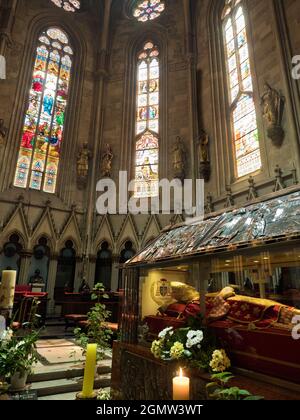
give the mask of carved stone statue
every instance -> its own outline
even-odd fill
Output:
[[[249,186],[249,188],[247,200],[250,201],[256,199],[258,196],[257,190],[255,186],[255,182],[253,177],[251,175],[248,180]]]
[[[207,196],[207,198],[205,208],[206,213],[209,214],[214,212],[214,207],[212,195],[209,193]]]
[[[278,164],[275,169],[275,176],[276,174],[275,181],[275,186],[273,191],[276,192],[286,188],[283,177],[283,173]]]
[[[203,130],[201,130],[199,138],[197,148],[198,146],[198,155],[199,167],[199,171],[201,178],[205,180],[205,182],[208,182],[210,178],[211,172],[210,160],[209,145],[209,137],[207,133]]]
[[[5,141],[8,129],[7,131],[7,129],[4,125],[4,120],[2,119],[0,119],[0,147],[4,145],[5,143]]]
[[[233,206],[234,206],[234,198],[232,192],[232,190],[230,186],[226,186],[226,194],[227,192],[226,197],[227,197],[226,199],[226,203],[225,208],[229,208]]]
[[[181,137],[177,136],[175,144],[173,150],[173,161],[174,177],[179,179],[183,181],[185,177],[186,157],[186,150],[185,146]]]
[[[89,167],[89,161],[92,157],[92,154],[88,146],[88,142],[85,142],[82,147],[78,154],[77,159],[77,175],[78,187],[81,189],[85,187],[87,182]]]
[[[263,115],[268,125],[267,133],[269,138],[271,139],[276,146],[280,147],[284,139],[285,133],[282,127],[282,120],[284,108],[285,100],[284,96],[280,94],[277,90],[273,89],[267,82],[265,86],[266,90],[261,99],[261,103],[263,110]]]
[[[108,144],[106,144],[105,149],[103,152],[101,159],[101,176],[104,178],[111,178],[112,164],[112,162],[114,157],[111,146]]]

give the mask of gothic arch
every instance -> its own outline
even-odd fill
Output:
[[[3,162],[12,162],[8,168],[2,164],[1,181],[0,190],[3,191],[12,184],[17,161],[17,156],[20,143],[23,120],[26,108],[28,89],[24,88],[30,85],[38,35],[47,27],[58,27],[68,34],[75,53],[70,90],[70,96],[68,104],[68,111],[65,127],[64,141],[62,145],[62,149],[60,166],[56,191],[55,196],[59,197],[61,200],[70,204],[70,192],[67,191],[66,186],[70,184],[72,172],[68,169],[67,161],[73,162],[75,158],[77,138],[77,134],[79,125],[79,116],[80,108],[76,104],[81,103],[82,90],[87,46],[81,33],[80,29],[74,20],[66,14],[62,15],[55,13],[55,9],[52,11],[48,10],[35,16],[32,20],[30,24],[27,32],[24,51],[19,73],[15,104],[12,113],[12,117],[10,123],[10,128],[8,137],[3,155]]]
[[[159,135],[160,143],[160,160],[159,175],[161,179],[167,177],[168,146],[167,125],[167,78],[168,72],[167,47],[168,43],[166,30],[158,22],[151,21],[151,30],[142,24],[138,28],[134,37],[129,40],[126,51],[126,70],[124,87],[124,98],[123,103],[127,104],[124,112],[122,124],[122,130],[121,153],[122,158],[121,163],[121,168],[128,171],[130,179],[134,179],[135,165],[134,166],[135,152],[135,141],[136,137],[135,133],[136,113],[136,87],[137,65],[137,55],[147,41],[153,42],[158,48],[160,52],[160,117],[159,121],[160,125],[160,131]]]
[[[232,186],[233,193],[240,193],[248,190],[248,181],[245,177],[240,179],[235,177],[234,158],[235,153],[233,149],[231,120],[229,110],[227,73],[226,64],[226,60],[224,52],[223,31],[221,17],[225,4],[225,0],[221,1],[211,1],[208,7],[208,11],[206,21],[206,25],[209,29],[209,53],[210,69],[211,91],[213,114],[213,134],[215,141],[214,150],[215,172],[218,196],[225,197],[226,193],[226,185]],[[253,78],[254,92],[254,98],[257,117],[257,123],[260,140],[260,145],[262,164],[262,169],[255,177],[258,183],[269,177],[268,160],[266,150],[266,141],[260,106],[259,91],[255,66],[255,53],[252,42],[252,25],[249,20],[248,13],[249,1],[243,0],[245,6],[247,23],[249,38],[249,53],[251,64]]]

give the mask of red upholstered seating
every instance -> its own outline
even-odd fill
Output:
[[[76,326],[80,322],[87,320],[87,315],[79,314],[70,314],[64,316],[66,324],[66,328],[67,330],[70,326],[70,324],[72,324]]]

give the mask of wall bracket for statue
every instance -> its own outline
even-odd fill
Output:
[[[92,154],[88,146],[88,142],[85,142],[79,152],[77,158],[77,185],[80,190],[82,190],[87,187],[89,168],[89,162],[92,157]]]
[[[200,178],[207,182],[210,180],[211,172],[210,152],[209,149],[209,137],[207,133],[203,130],[202,129],[199,136],[198,145],[197,143],[198,152],[199,170]]]
[[[284,109],[285,102],[285,98],[281,93],[274,89],[268,84],[266,84],[266,91],[263,95],[261,99],[261,103],[263,110],[263,116],[268,124],[267,131],[268,136],[276,147],[281,147],[285,136],[285,132],[282,126],[282,121]]]

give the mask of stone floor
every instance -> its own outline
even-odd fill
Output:
[[[84,363],[85,357],[83,357],[81,348],[75,344],[72,328],[65,332],[64,323],[59,321],[47,323],[46,327],[41,332],[40,339],[37,343],[37,349],[39,356],[39,360],[33,368],[32,374],[28,379],[27,391],[35,391],[39,400],[75,400],[76,394],[82,389],[82,385],[84,372]],[[105,359],[99,364],[95,380],[95,389],[109,389],[111,378],[111,350],[106,355]]]

